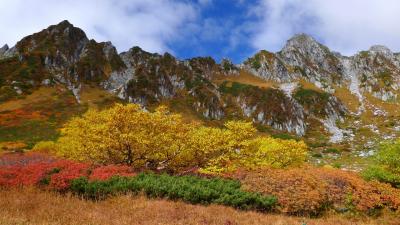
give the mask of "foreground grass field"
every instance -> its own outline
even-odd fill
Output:
[[[21,224],[27,225],[32,224],[38,225],[53,224],[93,224],[100,225],[104,224],[111,225],[116,224],[120,225],[129,224],[135,225],[140,224],[187,225],[203,224],[212,225],[255,225],[259,224],[268,225],[300,225],[304,224],[311,225],[356,225],[360,224],[371,225],[395,225],[400,224],[400,218],[390,214],[385,214],[377,219],[369,218],[354,218],[350,219],[336,215],[316,219],[302,218],[252,212],[239,211],[228,207],[212,205],[207,207],[177,202],[162,200],[149,200],[144,197],[120,196],[97,202],[84,200],[68,195],[61,195],[54,193],[32,189],[26,189],[22,190],[0,190],[0,224],[14,225]]]

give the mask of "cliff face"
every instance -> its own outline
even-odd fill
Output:
[[[60,83],[64,84],[79,98],[79,91],[81,82],[93,82],[97,83],[107,78],[112,71],[122,70],[125,66],[111,43],[98,43],[93,40],[88,40],[85,33],[80,29],[75,27],[66,20],[56,25],[51,26],[39,32],[26,37],[17,43],[15,47],[7,50],[2,54],[5,61],[0,69],[6,70],[2,77],[16,84],[29,84],[29,87],[18,87],[22,92],[26,91],[30,88],[45,84]],[[13,85],[7,82],[3,85]],[[3,50],[8,48],[6,45]]]
[[[98,43],[94,40],[89,40],[84,32],[67,21],[62,22],[24,38],[11,48],[6,45],[0,49],[0,101],[5,101],[30,92],[39,86],[59,84],[64,85],[73,92],[79,103],[82,86],[89,84],[106,90],[128,102],[139,103],[146,107],[170,101],[184,105],[203,119],[216,120],[248,118],[256,123],[278,130],[306,136],[312,121],[316,121],[332,134],[330,142],[339,142],[353,137],[349,129],[339,128],[338,123],[358,123],[356,118],[366,112],[375,113],[379,116],[387,115],[386,109],[372,100],[373,97],[383,104],[387,102],[396,103],[398,96],[400,73],[400,55],[394,53],[382,46],[374,46],[349,58],[335,53],[305,34],[297,35],[288,41],[281,51],[274,53],[263,50],[239,65],[234,65],[228,60],[224,60],[219,64],[209,57],[202,57],[185,60],[180,60],[167,53],[163,55],[145,52],[138,47],[133,47],[129,51],[118,54],[114,46],[109,42]],[[353,96],[357,102],[350,102],[345,96]],[[252,82],[257,76],[262,81]],[[242,77],[244,73],[250,75],[246,78]]]
[[[347,57],[331,51],[311,37],[301,33],[289,40],[281,51],[274,53],[261,51],[241,64],[241,68],[250,72],[266,80],[281,83],[292,83],[298,90],[303,82],[310,83],[316,86],[321,93],[333,95],[329,97],[325,97],[311,104],[301,100],[297,99],[306,109],[308,115],[316,116],[315,111],[307,109],[311,106],[316,109],[323,108],[326,114],[316,115],[322,122],[327,130],[335,136],[331,141],[341,140],[346,131],[342,131],[335,125],[338,121],[343,122],[347,110],[343,101],[350,100],[340,92],[346,91],[347,95],[352,95],[356,100],[357,108],[352,110],[351,114],[360,117],[368,113],[378,116],[387,116],[391,113],[388,104],[397,104],[400,84],[400,65],[398,53],[394,53],[384,46],[373,46],[367,51],[362,51],[353,56]],[[366,121],[352,121],[361,124]],[[334,96],[341,96],[341,100]],[[313,97],[313,101],[318,99]]]
[[[400,72],[400,66],[399,55],[392,52],[387,48],[383,46],[373,46],[367,51],[362,51],[355,55],[350,57],[343,56],[338,53],[332,52],[326,47],[316,41],[311,37],[304,34],[300,34],[287,41],[283,49],[277,53],[273,53],[262,51],[245,61],[242,65],[243,68],[250,71],[254,74],[267,80],[273,80],[279,82],[289,82],[301,79],[307,80],[323,90],[333,93],[336,86],[343,86],[347,88],[361,100],[363,94],[368,93],[384,101],[396,100],[398,95]]]

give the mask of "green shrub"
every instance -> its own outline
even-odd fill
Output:
[[[293,136],[289,134],[283,133],[279,133],[281,134],[274,134],[270,135],[274,138],[277,138],[285,140],[299,140],[299,138],[295,136]]]
[[[229,85],[228,87],[228,82],[226,81],[224,81],[220,86],[219,88],[221,92],[228,94],[232,94],[233,96],[237,96],[247,90],[256,88],[257,90],[257,87],[250,85],[236,82],[232,82],[230,87]]]
[[[10,86],[1,86],[0,89],[0,102],[4,102],[8,100],[9,100],[17,95],[15,90]]]
[[[322,154],[317,152],[318,153],[314,153],[313,152],[312,157],[317,158],[321,158],[324,156]]]
[[[317,115],[326,115],[325,108],[326,110],[326,105],[328,104],[330,96],[330,94],[310,89],[306,89],[302,87],[299,87],[295,92],[293,97],[304,107],[308,110]]]
[[[388,183],[395,187],[400,188],[400,175],[395,174],[389,171],[380,166],[374,165],[372,166],[370,166],[362,172],[362,175],[364,179],[369,180],[379,180],[377,181]]]
[[[257,70],[260,68],[261,68],[261,63],[259,61],[255,60],[252,62],[252,67]]]
[[[336,162],[334,163],[333,163],[332,167],[339,169],[342,168],[342,164],[337,162]]]
[[[265,211],[273,209],[277,199],[272,196],[264,196],[258,193],[248,192],[242,190],[241,185],[239,181],[216,178],[208,179],[191,176],[176,176],[142,173],[135,177],[114,177],[106,181],[89,181],[85,178],[80,178],[73,181],[71,185],[71,189],[73,193],[92,199],[100,199],[113,194],[130,192],[136,194],[142,192],[147,196],[153,198],[167,198],[173,200],[181,200],[195,204],[220,204],[241,209],[255,209]]]
[[[339,154],[340,154],[340,150],[339,150],[335,148],[326,148],[328,149],[324,149],[323,152],[324,153]]]
[[[391,184],[392,186],[400,188],[400,139],[393,142],[386,142],[382,144],[373,159],[375,163],[363,171],[363,177],[368,180],[372,180],[373,179]]]

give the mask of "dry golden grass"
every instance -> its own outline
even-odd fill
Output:
[[[215,79],[216,84],[217,83],[221,83],[224,81],[228,81],[241,83],[260,87],[265,88],[278,87],[276,82],[270,81],[265,80],[256,76],[255,76],[248,72],[241,69],[239,75],[235,76],[220,76]]]
[[[363,124],[373,124],[377,126],[378,130],[382,133],[392,132],[392,127],[391,123],[398,120],[400,116],[400,109],[399,104],[381,101],[370,94],[365,94],[366,107],[367,109],[361,116],[360,118]],[[374,109],[372,109],[376,107],[383,110],[388,114],[385,116],[378,116],[374,115]],[[363,128],[364,136],[372,136],[375,134],[367,128]]]
[[[374,105],[388,112],[389,116],[400,116],[400,108],[398,103],[394,103],[388,102],[383,101],[375,97],[368,93],[366,95],[365,93],[366,100],[373,105]]]
[[[8,111],[12,111],[18,109],[37,103],[45,101],[53,98],[56,93],[56,88],[52,87],[42,87],[37,90],[36,90],[31,94],[22,99],[13,100],[5,102],[0,104],[0,112]]]
[[[323,90],[319,88],[313,83],[307,81],[303,79],[301,79],[298,81],[301,86],[305,89],[315,90],[316,91],[323,92]]]
[[[41,87],[30,94],[21,99],[11,100],[0,104],[0,112],[17,110],[18,109],[37,104],[44,102],[53,101],[57,99],[60,93],[69,92],[64,87],[58,86],[52,87]],[[98,108],[98,103],[107,98],[117,98],[112,94],[99,88],[94,88],[87,85],[83,86],[80,95],[82,104],[87,104],[91,107]]]
[[[89,107],[98,108],[99,103],[106,98],[111,98],[109,99],[116,98],[113,94],[110,93],[105,90],[98,88],[91,87],[87,85],[84,85],[82,88],[80,95],[81,101],[83,104],[87,103]]]
[[[348,109],[352,112],[356,113],[361,105],[357,97],[353,94],[347,88],[343,87],[333,87],[335,88],[335,92],[334,95],[341,100]]]
[[[8,151],[14,151],[24,149],[28,146],[25,143],[18,141],[14,142],[0,142],[0,155],[1,157],[1,152]]]
[[[40,191],[33,189],[28,190],[4,190],[0,191],[0,224],[5,224],[9,225],[18,224],[33,224],[37,225],[54,224],[93,224],[100,225],[104,224],[111,225],[137,224],[190,225],[200,224],[215,225],[231,225],[235,224],[246,225],[255,225],[259,224],[268,225],[302,225],[304,220],[307,225],[346,225],[355,224],[378,225],[386,224],[391,225],[400,224],[400,219],[392,215],[386,215],[378,219],[371,219],[367,218],[355,220],[338,216],[332,216],[320,219],[305,219],[301,218],[241,211],[226,207],[212,205],[207,207],[163,200],[149,200],[143,197],[137,197],[121,196],[98,202],[85,201],[71,196],[64,196],[54,193]]]

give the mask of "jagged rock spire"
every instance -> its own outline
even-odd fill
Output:
[[[0,47],[0,52],[4,52],[8,50],[9,48],[9,47],[6,43],[1,49]]]
[[[369,52],[370,52],[374,54],[380,54],[390,58],[394,56],[393,52],[387,47],[382,45],[374,45],[370,47]]]
[[[304,33],[300,33],[295,35],[287,41],[285,47],[281,50],[284,50],[288,48],[299,48],[310,47],[314,47],[320,45],[314,38]]]
[[[9,47],[6,43],[4,46],[0,48],[0,58],[4,58],[7,51],[9,50]]]

